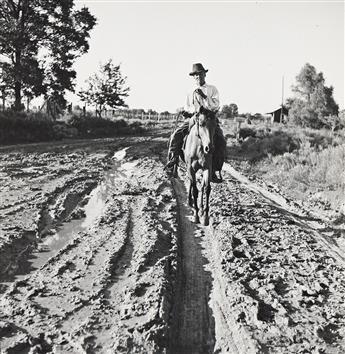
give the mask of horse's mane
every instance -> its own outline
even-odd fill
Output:
[[[199,122],[216,121],[216,112],[211,111],[209,110],[208,110],[200,112],[197,116],[197,120],[198,118]]]

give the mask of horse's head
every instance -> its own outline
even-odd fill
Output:
[[[197,126],[198,136],[201,141],[204,154],[208,154],[213,152],[214,148],[214,137],[215,131],[217,124],[216,113],[211,111],[201,111],[197,117]]]

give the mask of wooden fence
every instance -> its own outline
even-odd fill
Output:
[[[138,114],[131,112],[114,112],[108,111],[103,117],[110,118],[114,117],[119,118],[133,119],[144,120],[150,120],[159,121],[157,122],[164,120],[173,120],[176,118],[176,114],[170,114],[150,113],[136,113]]]

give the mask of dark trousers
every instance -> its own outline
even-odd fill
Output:
[[[169,161],[172,157],[177,159],[180,154],[181,150],[182,150],[184,137],[188,135],[189,129],[189,120],[187,120],[178,127],[176,129],[172,134],[170,139],[168,157],[169,155]]]

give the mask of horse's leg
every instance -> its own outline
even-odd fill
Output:
[[[190,207],[193,207],[193,203],[192,188],[192,178],[189,178],[188,187],[188,203]]]
[[[178,177],[178,162],[179,156],[178,158],[177,156],[176,161],[173,167],[173,177],[176,178]]]
[[[204,175],[205,171],[203,171],[203,175],[201,185],[201,191],[200,208],[200,215],[202,216],[204,213],[204,204],[205,188],[205,179]]]
[[[196,178],[196,173],[195,171],[191,169],[191,175],[192,179],[190,180],[191,182],[193,196],[194,208],[194,221],[195,223],[199,223],[200,222],[199,217],[198,198],[198,192]]]
[[[192,189],[193,183],[192,169],[190,165],[192,163],[188,162],[186,163],[187,169],[188,183],[188,205],[191,207],[193,207],[193,198],[192,193],[193,187]]]
[[[206,193],[205,200],[205,206],[206,206],[203,213],[203,225],[207,226],[208,224],[209,226],[209,198],[211,190],[210,178],[211,174],[211,170],[210,169],[206,171],[204,171],[203,178],[203,191],[205,188]]]

